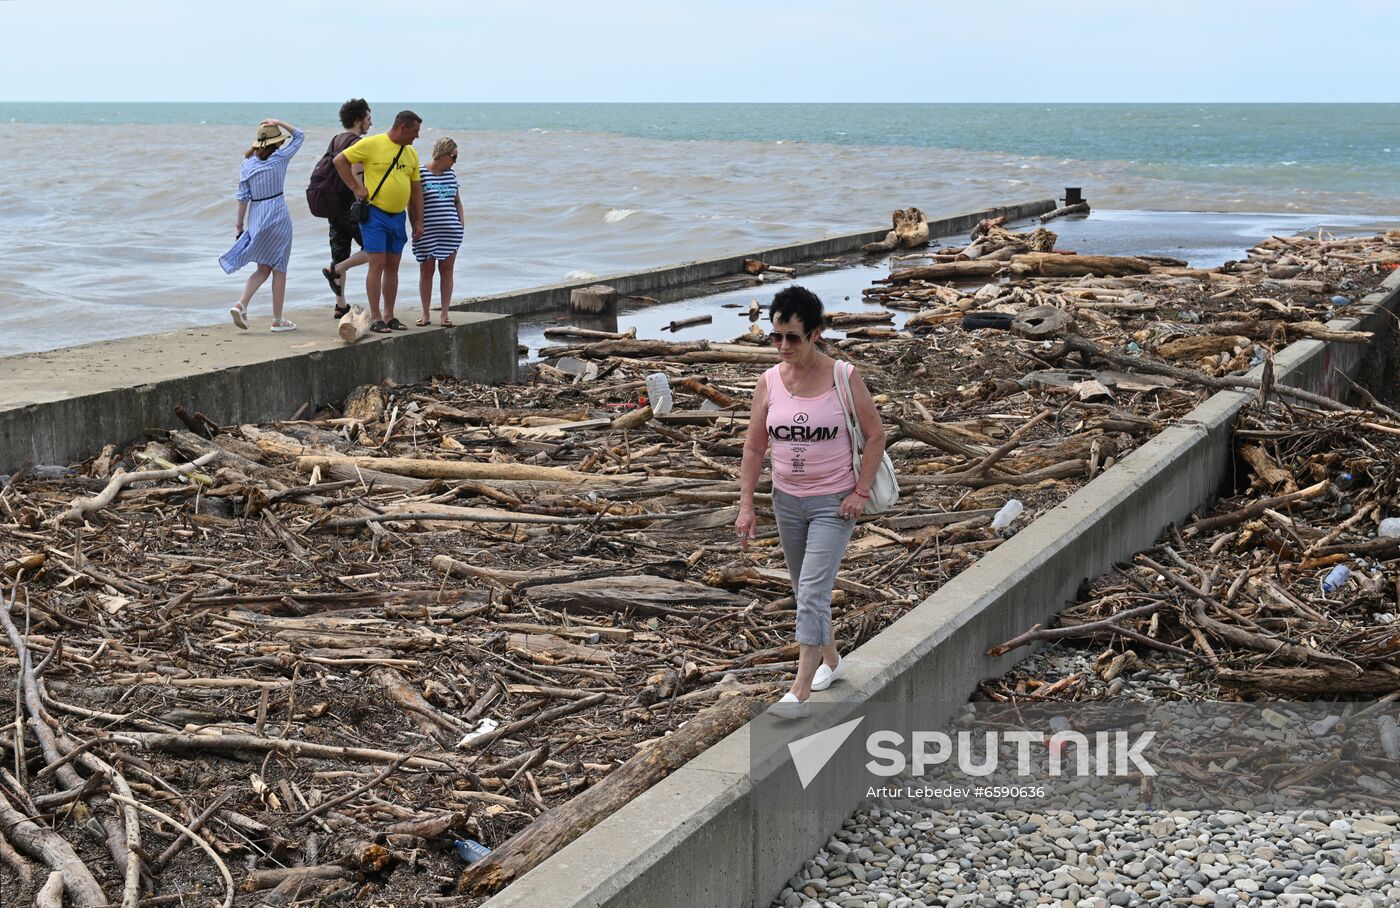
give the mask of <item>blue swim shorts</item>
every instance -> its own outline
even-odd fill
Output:
[[[406,212],[389,214],[371,205],[369,220],[360,226],[364,251],[371,254],[382,253],[401,254],[407,241],[406,224]]]

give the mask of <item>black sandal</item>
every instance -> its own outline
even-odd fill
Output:
[[[408,330],[408,326],[401,322],[395,317],[387,321],[387,327],[392,330]]]
[[[333,266],[322,269],[322,273],[328,282],[334,294],[338,297],[343,295],[342,288],[335,270]]]
[[[384,321],[380,320],[372,322],[369,331],[376,333],[390,333],[390,329]]]
[[[348,304],[343,305],[345,306],[337,305],[333,312],[333,318],[339,320],[351,312],[352,307]]]

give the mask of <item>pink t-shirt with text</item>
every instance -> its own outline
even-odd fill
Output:
[[[813,398],[790,395],[776,366],[764,373],[768,397],[767,426],[774,487],[790,495],[805,497],[843,493],[853,489],[856,483],[845,415],[834,384],[821,395]]]

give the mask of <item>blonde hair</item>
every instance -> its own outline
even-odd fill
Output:
[[[434,159],[446,155],[450,155],[458,150],[457,143],[452,138],[446,137],[441,137],[435,143],[432,149],[432,158]]]

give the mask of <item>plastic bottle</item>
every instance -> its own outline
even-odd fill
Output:
[[[1341,588],[1347,581],[1350,576],[1350,569],[1345,565],[1338,564],[1327,575],[1322,584],[1322,589],[1325,594],[1329,594],[1334,592]]]
[[[470,864],[480,860],[491,854],[491,849],[473,839],[457,839],[454,844],[454,849],[456,853],[465,863]]]
[[[655,415],[662,415],[670,412],[673,408],[673,400],[667,374],[662,372],[647,374],[645,379],[648,399]]]
[[[1001,507],[992,520],[991,529],[995,532],[1000,533],[1008,529],[1011,525],[1023,511],[1023,503],[1018,499],[1011,499]]]
[[[1335,295],[1330,298],[1331,303],[1335,308],[1340,308],[1348,305],[1350,301],[1348,297],[1340,295]]]
[[[1400,536],[1400,517],[1390,517],[1382,520],[1379,525],[1378,532],[1378,537],[1395,537]]]

